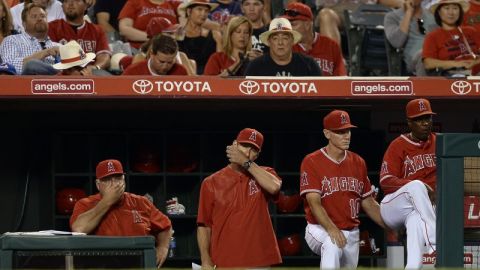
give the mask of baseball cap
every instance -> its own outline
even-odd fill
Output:
[[[286,8],[282,17],[283,17],[291,21],[295,20],[312,21],[313,19],[313,14],[310,7],[302,3],[298,2],[293,2],[289,4],[288,4]]]
[[[8,63],[4,63],[0,64],[0,74],[16,75],[16,71],[15,67],[12,64]]]
[[[101,179],[108,176],[116,174],[124,174],[123,168],[121,162],[117,160],[113,159],[108,159],[103,161],[99,162],[96,168],[96,177],[97,179]]]
[[[333,110],[333,111],[326,115],[323,120],[323,125],[324,129],[333,130],[339,130],[351,128],[356,128],[356,126],[351,124],[349,115],[346,111],[340,110]]]
[[[264,138],[262,134],[258,131],[254,129],[250,128],[246,128],[242,130],[241,130],[238,135],[236,139],[238,143],[244,143],[253,145],[259,150],[261,150],[263,144]]]
[[[432,112],[430,103],[427,99],[419,98],[420,99],[415,99],[408,102],[406,106],[406,112],[407,118],[414,118],[425,115],[433,115],[437,113]]]
[[[169,32],[173,33],[177,31],[180,27],[180,26],[181,25],[172,23],[171,21],[166,18],[162,17],[155,17],[151,19],[150,20],[146,28],[147,38],[151,38],[158,34],[165,32]]]

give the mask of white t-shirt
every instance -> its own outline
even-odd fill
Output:
[[[56,0],[51,0],[49,4],[46,9],[47,15],[47,21],[49,22],[58,19],[64,19],[65,15],[63,11],[62,4],[60,1]],[[21,14],[24,8],[24,3],[19,3],[10,9],[12,16],[14,28],[16,30],[19,32],[24,32],[24,29],[22,21]]]

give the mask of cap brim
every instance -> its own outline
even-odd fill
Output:
[[[123,171],[122,173],[116,172],[111,172],[113,173],[108,173],[100,177],[97,177],[97,179],[101,179],[100,180],[106,177],[113,175],[125,175],[125,174]]]
[[[271,35],[275,33],[282,33],[280,32],[286,33],[290,33],[293,35],[294,43],[295,44],[299,42],[301,40],[302,36],[300,33],[294,30],[274,30],[270,31],[267,31],[261,34],[260,35],[260,39],[262,43],[268,46],[270,46],[268,40],[270,36]]]
[[[407,117],[410,119],[411,119],[426,115],[436,115],[436,113],[432,112],[424,112],[410,116]]]
[[[326,128],[326,129],[334,131],[342,130],[347,129],[353,128],[357,128],[357,126],[350,124],[346,124],[344,125],[340,126],[342,127],[334,128]]]
[[[185,12],[188,7],[195,5],[200,5],[209,6],[211,11],[218,7],[220,5],[216,3],[210,3],[200,2],[202,3],[196,2],[192,2],[190,3],[186,3],[179,5],[178,10],[184,12]]]
[[[247,141],[236,141],[239,143],[245,144],[249,144],[255,146],[258,150],[262,150],[261,149],[258,144],[254,143],[250,141],[246,140]]]

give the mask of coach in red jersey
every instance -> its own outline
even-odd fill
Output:
[[[202,269],[212,269],[215,265],[220,268],[245,268],[268,269],[269,266],[278,264],[282,262],[268,208],[269,201],[277,196],[283,182],[272,168],[257,165],[256,161],[261,151],[264,140],[263,134],[254,129],[246,128],[241,130],[232,144],[226,147],[226,155],[230,163],[225,167],[209,176],[203,181],[201,186],[197,222],[197,239],[201,256]]]
[[[312,251],[321,256],[320,269],[357,268],[359,253],[359,227],[360,222],[358,216],[361,207],[371,219],[384,228],[386,227],[381,218],[379,205],[372,196],[374,189],[369,180],[365,161],[358,154],[348,151],[351,137],[351,129],[357,126],[352,125],[348,113],[340,110],[333,110],[323,120],[324,134],[328,141],[328,145],[306,156],[303,160],[301,166],[300,193],[304,200],[304,208],[306,215],[307,223],[305,239]]]
[[[96,55],[95,61],[85,67],[91,73],[100,75],[102,71],[108,69],[110,62],[111,53],[106,35],[101,27],[84,20],[84,15],[89,6],[85,0],[63,0],[63,10],[67,19],[61,19],[50,22],[48,34],[53,41],[65,44],[72,40],[78,41],[85,53],[95,53]],[[100,71],[91,72],[96,69]]]
[[[347,74],[340,46],[337,42],[314,31],[313,24],[313,14],[310,7],[302,3],[296,2],[291,2],[284,11],[283,17],[287,18],[291,23],[293,29],[297,31],[302,35],[302,39],[298,43],[293,46],[293,51],[305,54],[311,56],[316,61],[320,68],[323,76],[346,76]]]
[[[384,155],[380,176],[380,184],[385,196],[381,203],[381,215],[387,225],[393,229],[406,227],[407,237],[407,269],[418,269],[422,267],[422,261],[424,252],[433,253],[436,247],[436,215],[432,203],[436,186],[436,158],[435,153],[436,135],[432,131],[432,116],[436,114],[432,111],[430,103],[427,99],[420,98],[409,101],[406,107],[407,122],[411,132],[400,136],[391,142]]]
[[[176,58],[178,51],[178,45],[175,39],[172,37],[160,34],[152,38],[151,51],[147,59],[130,65],[123,73],[123,75],[187,75],[187,71],[183,65],[176,63]]]

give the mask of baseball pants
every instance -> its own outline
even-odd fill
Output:
[[[357,228],[350,231],[342,230],[342,232],[348,241],[344,248],[340,248],[335,244],[334,244],[326,231],[321,225],[315,224],[308,224],[306,228],[305,239],[308,245],[313,252],[321,256],[320,268],[325,269],[353,268],[357,268],[359,253],[359,229]]]
[[[414,180],[400,188],[395,192],[385,196],[380,205],[380,209],[381,215],[386,225],[393,229],[397,229],[405,227],[407,232],[407,262],[406,269],[418,269],[422,268],[422,261],[424,252],[433,253],[436,248],[436,216],[434,208],[429,198],[427,189],[422,181],[418,180]],[[425,251],[425,244],[427,248]]]

